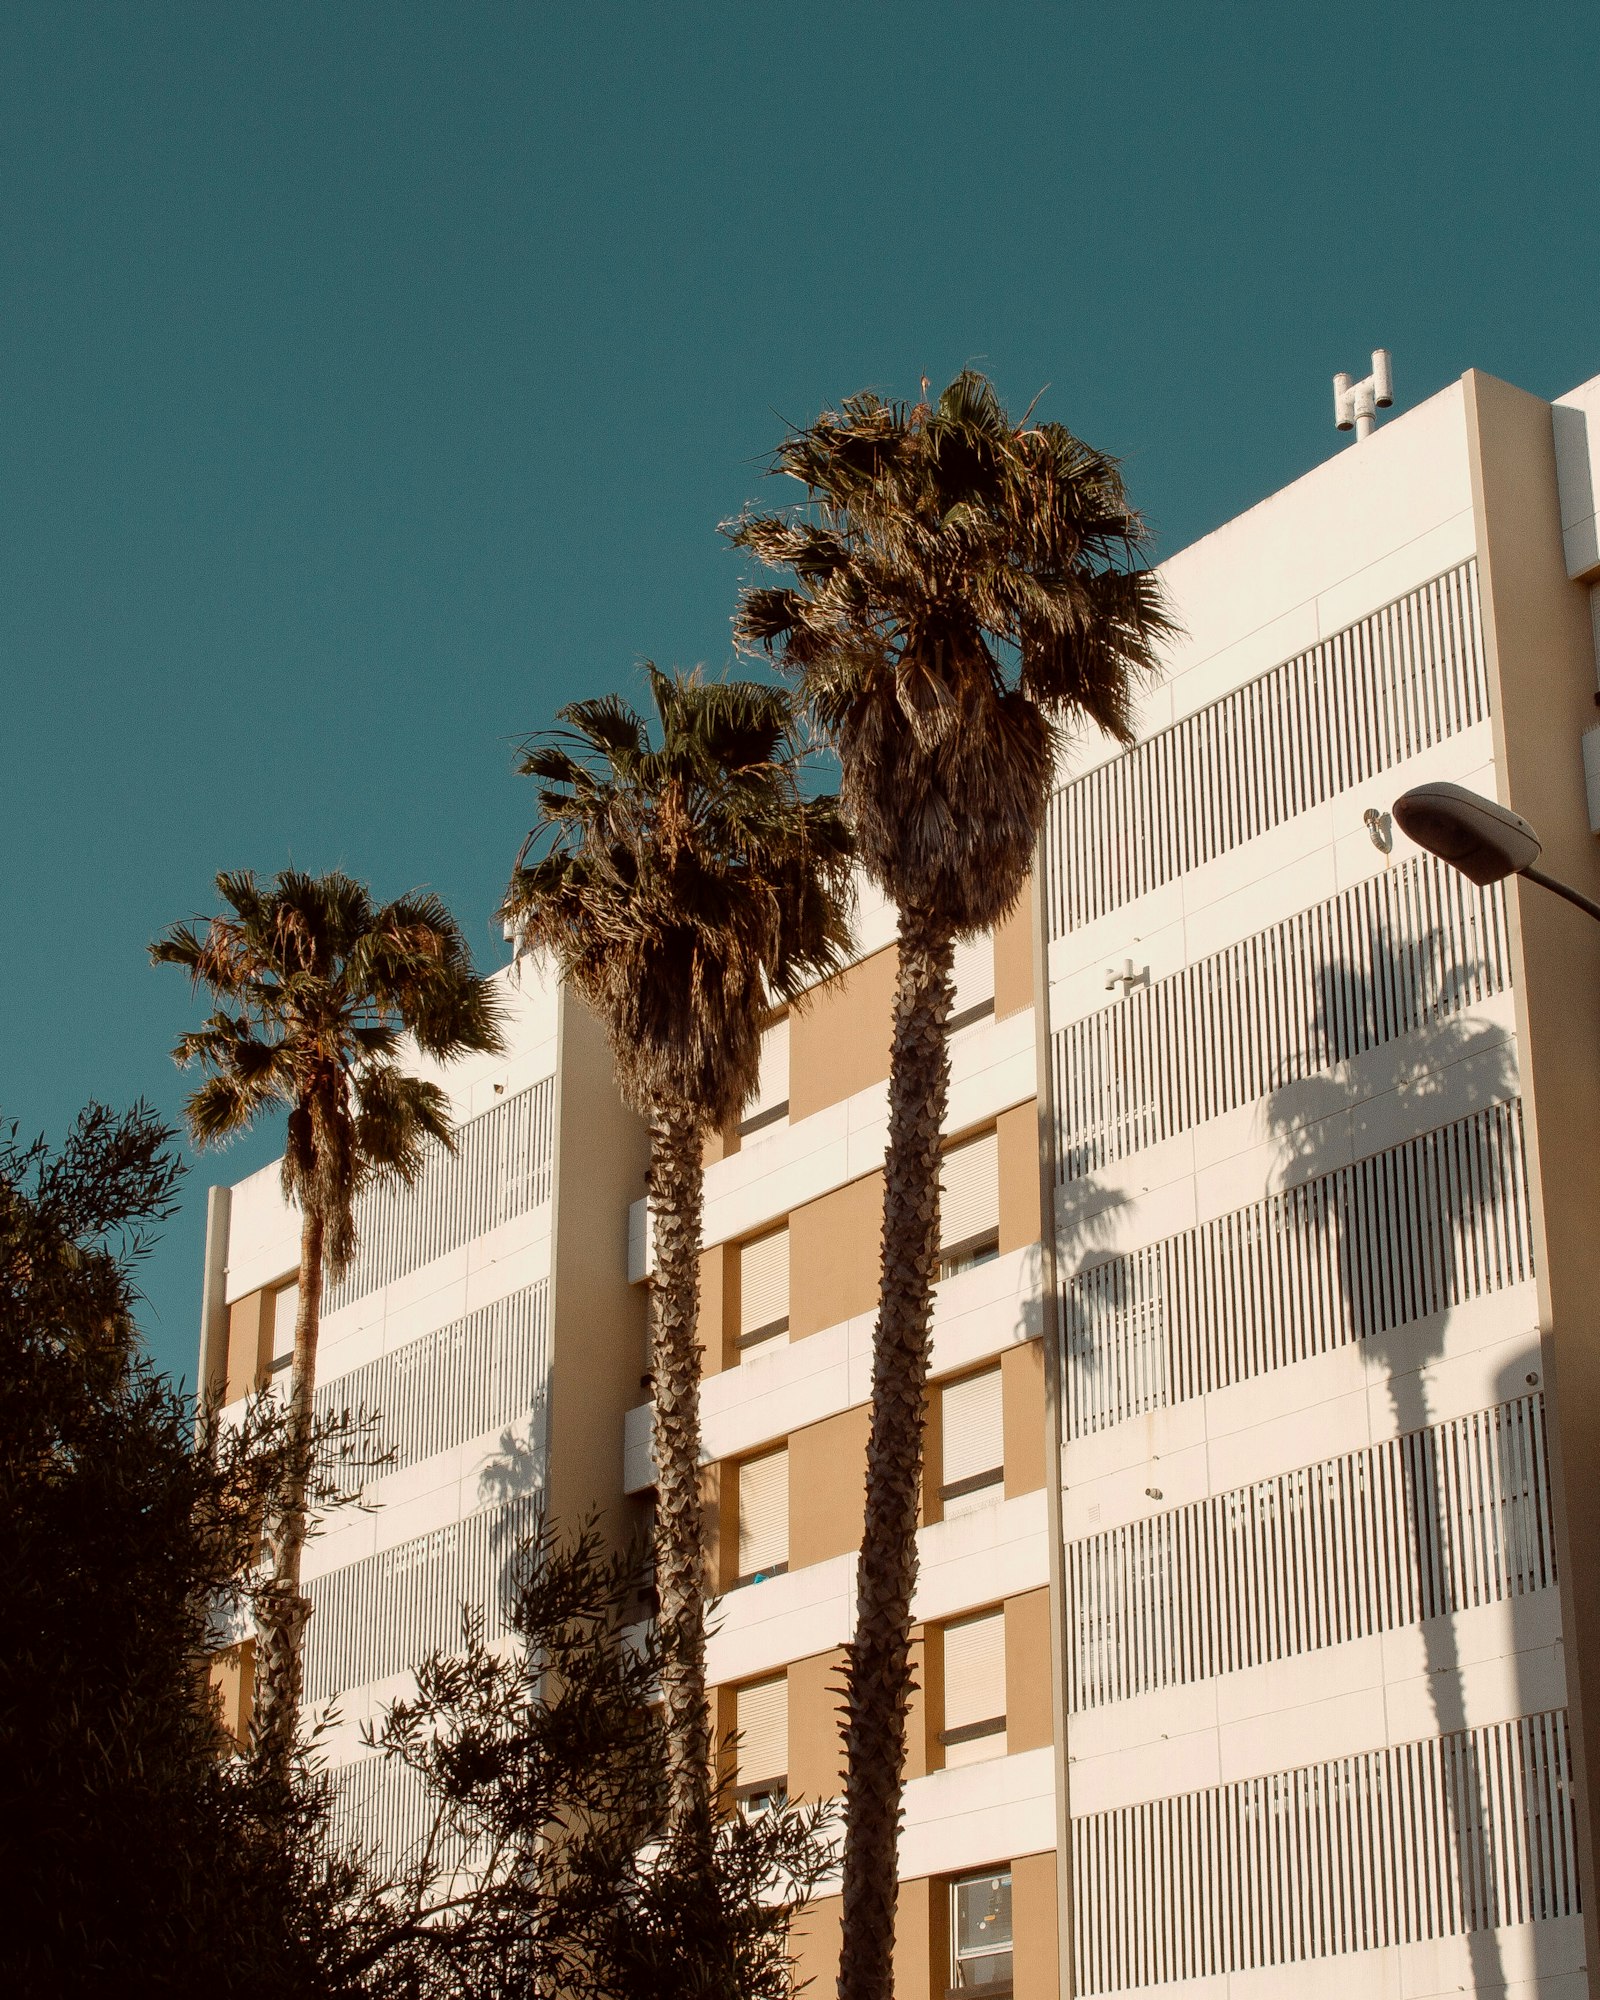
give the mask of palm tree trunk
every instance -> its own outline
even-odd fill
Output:
[[[669,1757],[669,1809],[671,1834],[690,1865],[709,1864],[711,1848],[711,1739],[705,1681],[706,1532],[700,1461],[698,1310],[703,1178],[701,1134],[693,1117],[680,1110],[661,1113],[653,1124],[649,1188],[655,1260],[651,1315],[657,1490],[655,1550],[664,1715]]]
[[[922,913],[902,910],[893,1030],[879,1312],[875,1339],[864,1531],[858,1570],[856,1627],[846,1666],[843,1900],[843,1944],[838,1983],[839,2000],[892,2000],[898,1833],[910,1682],[910,1607],[917,1574],[917,1534],[932,1301],[938,1251],[940,1150],[950,1077],[945,1029],[951,998],[952,943],[949,932]]]
[[[287,1465],[273,1529],[274,1565],[272,1580],[258,1600],[259,1647],[252,1738],[255,1755],[272,1775],[286,1778],[294,1748],[301,1692],[303,1636],[311,1608],[300,1587],[301,1558],[307,1535],[307,1511],[317,1350],[323,1275],[324,1224],[321,1215],[308,1210],[303,1214],[296,1325],[289,1411]]]

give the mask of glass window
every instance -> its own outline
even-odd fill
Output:
[[[994,1995],[1010,1991],[1012,1984],[1012,1881],[1008,1868],[962,1878],[951,1884],[952,1988],[959,1992],[982,1989]]]

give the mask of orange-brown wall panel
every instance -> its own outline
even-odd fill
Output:
[[[1047,1746],[1054,1741],[1054,1719],[1051,1686],[1050,1617],[1048,1589],[1040,1589],[1009,1598],[1004,1603],[1007,1724],[1006,1744],[1008,1755]]]
[[[1034,900],[1033,882],[1030,875],[1013,910],[996,928],[994,935],[995,981],[995,1015],[999,1020],[1033,1005],[1032,915]]]
[[[999,1211],[999,1250],[1002,1255],[1039,1242],[1039,1166],[1037,1104],[1031,1099],[1000,1114],[996,1121]]]
[[[1059,1965],[1057,1945],[1056,1858],[1052,1851],[1019,1857],[1012,1862],[1013,1906],[1013,1989],[1016,2000],[1059,2000]]]
[[[1041,1489],[1046,1482],[1045,1397],[1044,1343],[1037,1339],[1005,1351],[1001,1358],[1005,1491],[1007,1498]]]
[[[842,1789],[843,1752],[839,1715],[844,1657],[842,1648],[792,1663],[788,1669],[789,1727],[788,1775],[790,1796],[814,1801],[838,1796]]]
[[[228,1311],[228,1340],[225,1400],[230,1403],[261,1388],[271,1358],[272,1336],[271,1294],[258,1289],[233,1302]]]
[[[879,1260],[883,1205],[883,1174],[877,1171],[790,1212],[790,1339],[797,1340],[877,1309],[879,1290]]]
[[[866,1453],[870,1411],[862,1404],[789,1435],[790,1520],[789,1563],[792,1571],[857,1550],[861,1542],[864,1513]]]
[[[823,983],[790,1017],[790,1120],[799,1120],[885,1080],[888,1076],[892,1010],[898,953],[891,947],[873,954],[844,973]]]

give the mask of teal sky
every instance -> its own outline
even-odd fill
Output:
[[[1600,267],[1593,158],[1600,10],[1589,4],[1227,5],[575,4],[106,4],[12,0],[0,20],[0,639],[4,953],[0,957],[0,1107],[28,1132],[60,1129],[83,1099],[148,1097],[175,1116],[182,1087],[164,1052],[192,1014],[181,978],[146,966],[144,944],[166,921],[208,908],[218,867],[345,866],[386,895],[425,881],[449,900],[490,965],[504,954],[486,919],[529,819],[510,745],[574,696],[628,684],[638,658],[725,666],[738,568],[714,528],[761,488],[760,462],[784,424],[868,384],[898,395],[974,361],[1020,406],[1048,384],[1043,410],[1113,452],[1169,552],[1332,453],[1329,376],[1389,344],[1404,407],[1476,364],[1550,396],[1600,371]],[[252,1170],[279,1150],[272,1131],[194,1172],[184,1212],[146,1272],[151,1347],[163,1365],[193,1375],[204,1185]]]

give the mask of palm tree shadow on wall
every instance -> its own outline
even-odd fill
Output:
[[[545,1402],[542,1396],[522,1429],[510,1425],[501,1431],[496,1450],[485,1459],[478,1471],[478,1506],[498,1506],[502,1512],[490,1531],[489,1545],[497,1564],[493,1585],[485,1590],[485,1610],[494,1607],[503,1629],[527,1577],[531,1546],[543,1526],[547,1466]],[[511,1505],[516,1500],[528,1503],[520,1508]]]
[[[1429,1371],[1443,1358],[1450,1311],[1484,1287],[1483,1241],[1513,1239],[1512,1266],[1529,1271],[1514,1048],[1505,1029],[1465,1014],[1479,969],[1469,961],[1452,962],[1447,940],[1437,931],[1416,942],[1380,934],[1371,940],[1371,972],[1334,958],[1312,968],[1320,1072],[1283,1084],[1268,1097],[1265,1124],[1284,1152],[1280,1184],[1287,1189],[1326,1177],[1327,1196],[1299,1204],[1300,1226],[1315,1232],[1337,1275],[1346,1341],[1358,1342],[1382,1376],[1396,1434],[1411,1441],[1402,1452],[1402,1502],[1419,1603],[1430,1609],[1422,1578],[1451,1578],[1462,1527],[1446,1503],[1445,1470],[1431,1427]],[[1495,1854],[1488,1775],[1469,1736],[1456,1623],[1446,1581],[1444,1606],[1417,1622],[1435,1733],[1459,1738],[1454,1783],[1446,1785],[1447,1834],[1454,1847],[1457,1930],[1468,1937],[1474,1990],[1487,1994],[1505,1987],[1494,1886],[1504,1864]],[[1508,1455],[1499,1453],[1500,1483],[1492,1512],[1498,1573],[1508,1575],[1507,1529],[1519,1502],[1525,1510],[1537,1496],[1503,1471]],[[1382,1043],[1376,998],[1380,985],[1414,996],[1413,1031]],[[1424,1133],[1437,1141],[1412,1145],[1383,1172],[1337,1174],[1338,1169],[1367,1160]]]

